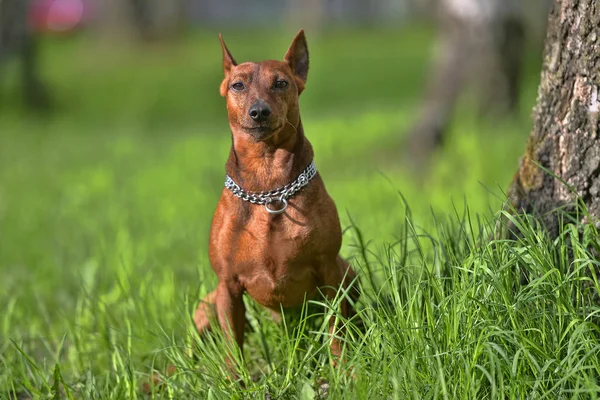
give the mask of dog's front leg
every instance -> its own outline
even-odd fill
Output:
[[[348,291],[341,300],[341,316],[348,321],[356,312],[348,297],[354,301],[358,298],[359,293],[357,287],[356,282],[352,282],[356,279],[356,274],[347,262],[338,256],[336,260],[336,265],[329,269],[325,275],[325,279],[328,286],[325,290],[325,294],[330,300],[334,299],[337,294],[336,288],[340,287]],[[332,337],[331,347],[331,351],[333,358],[332,362],[336,366],[340,361],[342,350],[342,337],[345,333],[345,328],[342,321],[338,321],[336,317],[332,316],[329,321],[329,332]]]
[[[216,309],[219,322],[224,334],[227,339],[234,339],[240,349],[241,354],[243,354],[243,346],[245,323],[245,306],[243,300],[243,288],[237,282],[229,281],[220,282],[216,290]],[[229,367],[232,367],[230,360],[228,360]]]
[[[210,330],[210,326],[211,322],[215,319],[216,313],[216,299],[217,291],[213,290],[202,299],[199,304],[194,315],[194,321],[200,336],[203,336],[206,332]]]

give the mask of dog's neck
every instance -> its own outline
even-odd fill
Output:
[[[301,121],[297,126],[288,125],[275,135],[265,141],[257,141],[245,132],[233,132],[232,137],[232,145],[226,167],[227,174],[246,191],[268,191],[285,185],[294,181],[313,159],[313,148],[305,137]]]

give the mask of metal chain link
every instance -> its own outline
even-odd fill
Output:
[[[266,192],[246,192],[228,175],[226,175],[224,186],[232,192],[236,196],[245,201],[255,204],[263,205],[268,204],[276,200],[288,199],[309,183],[309,181],[316,176],[317,170],[313,160],[300,175],[291,183],[279,188]]]

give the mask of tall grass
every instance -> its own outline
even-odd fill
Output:
[[[136,275],[123,270],[118,290],[123,294],[84,292],[78,298],[75,313],[66,323],[65,335],[42,338],[38,344],[23,338],[2,344],[2,370],[0,383],[3,393],[45,397],[59,394],[68,398],[138,398],[153,371],[164,372],[168,365],[175,365],[176,373],[164,374],[150,395],[159,398],[369,398],[442,398],[446,399],[521,398],[596,398],[600,393],[600,333],[597,325],[599,284],[597,277],[598,262],[594,253],[600,248],[600,237],[594,224],[566,224],[553,240],[532,216],[511,216],[486,221],[466,213],[437,223],[433,233],[417,229],[409,212],[404,215],[398,242],[376,249],[357,242],[353,264],[360,270],[364,291],[356,318],[347,322],[338,315],[337,304],[343,293],[333,303],[311,302],[321,312],[306,313],[306,307],[277,324],[250,299],[246,299],[249,323],[244,358],[217,331],[200,341],[189,315],[195,299],[173,307],[178,319],[179,333],[159,324],[145,328],[162,345],[150,349],[133,327],[139,314],[149,319],[156,319],[161,296],[149,301],[144,294],[150,289],[146,278],[134,288],[129,286]],[[336,369],[329,364],[327,321],[332,315],[346,325],[344,364]],[[492,239],[508,217],[517,234],[511,239]],[[227,354],[236,355],[236,370],[244,386],[232,379],[225,362]],[[10,329],[11,321],[19,317],[13,304],[5,310],[3,328]],[[110,306],[121,296],[119,307]],[[526,275],[528,282],[522,285],[521,276]]]

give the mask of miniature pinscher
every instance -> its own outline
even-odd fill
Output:
[[[305,87],[309,65],[309,57],[305,36],[302,30],[296,36],[282,61],[245,62],[237,64],[220,36],[223,58],[224,79],[220,87],[220,94],[225,97],[232,137],[232,144],[227,162],[225,185],[215,211],[210,234],[209,255],[211,265],[218,278],[218,287],[202,300],[195,313],[194,320],[200,335],[210,328],[210,320],[216,317],[226,337],[235,340],[242,349],[246,319],[243,294],[248,293],[260,304],[276,312],[283,308],[300,306],[306,299],[313,299],[321,293],[332,300],[341,286],[348,291],[341,303],[341,314],[348,319],[355,312],[352,303],[358,296],[354,270],[338,255],[342,241],[342,233],[336,207],[315,167],[312,147],[304,133],[299,110],[299,97]],[[336,363],[342,349],[336,330],[335,318],[330,319],[332,361]]]

